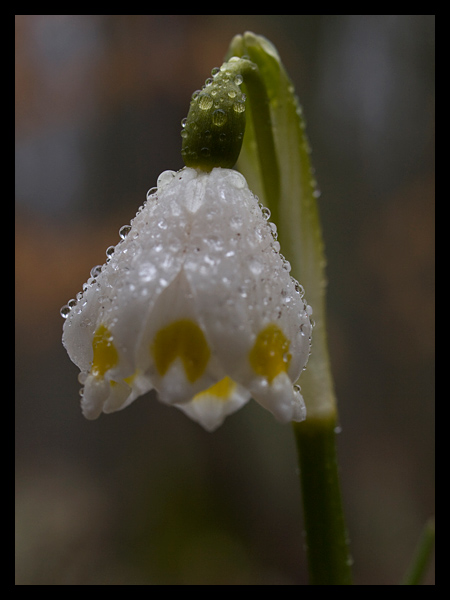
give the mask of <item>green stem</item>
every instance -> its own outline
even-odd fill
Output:
[[[352,560],[349,551],[348,538],[343,513],[335,441],[336,418],[325,419],[307,419],[304,423],[293,423],[299,458],[301,488],[302,486],[304,521],[310,580],[310,585],[348,585],[352,584],[351,569]]]

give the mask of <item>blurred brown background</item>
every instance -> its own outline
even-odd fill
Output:
[[[276,45],[303,104],[321,196],[320,206],[328,259],[329,338],[342,427],[339,442],[343,490],[354,559],[355,581],[361,585],[396,584],[407,567],[424,521],[434,510],[434,16],[132,15],[18,15],[16,23],[16,583],[22,585],[245,584],[291,585],[308,583],[302,546],[300,497],[293,434],[253,402],[233,416],[214,434],[206,433],[177,410],[163,406],[150,394],[123,411],[88,423],[79,411],[77,371],[61,345],[62,320],[58,309],[79,291],[92,266],[105,262],[105,248],[118,242],[118,229],[132,218],[161,171],[182,168],[180,122],[187,113],[190,96],[221,62],[233,35],[249,30],[265,35]],[[435,583],[432,566],[425,583]]]

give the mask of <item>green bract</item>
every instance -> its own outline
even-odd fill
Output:
[[[220,68],[213,69],[211,78],[206,81],[202,89],[193,93],[188,116],[183,122],[182,139],[182,156],[186,166],[211,172],[214,167],[230,168],[234,166],[240,153],[245,129],[245,97],[240,88],[243,79],[239,71],[239,63],[246,62],[236,58],[232,58]]]
[[[245,91],[249,96],[247,111],[247,128],[237,167],[245,176],[251,188],[271,211],[272,217],[278,228],[279,238],[285,254],[292,266],[292,273],[303,285],[314,312],[315,330],[312,356],[302,380],[302,384],[309,418],[335,414],[336,408],[333,383],[330,369],[325,326],[325,256],[317,203],[318,191],[310,159],[310,150],[304,127],[302,111],[290,79],[273,44],[266,38],[248,32],[234,37],[229,48],[229,56],[245,56],[248,63],[256,65],[253,77],[244,76]]]

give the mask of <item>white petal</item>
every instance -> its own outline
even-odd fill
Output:
[[[276,419],[283,423],[294,421],[303,421],[306,417],[306,407],[301,393],[293,387],[292,382],[286,373],[282,372],[270,383],[264,378],[253,378],[249,386],[249,389],[254,399],[260,404],[274,415]]]
[[[192,419],[202,425],[206,430],[211,432],[218,428],[224,421],[227,416],[240,409],[250,398],[250,393],[246,390],[228,378],[222,381],[194,397],[189,403],[175,405],[179,408]]]
[[[184,268],[194,299],[195,308],[202,317],[206,333],[221,364],[228,375],[252,392],[255,398],[282,420],[289,420],[295,412],[296,416],[303,412],[292,407],[299,406],[293,385],[305,366],[309,356],[311,332],[310,316],[295,281],[291,278],[287,264],[278,251],[278,245],[273,236],[273,229],[265,219],[257,199],[248,188],[244,178],[233,170],[215,169],[206,178],[205,200],[197,212],[192,227]],[[260,332],[272,324],[288,339],[290,359],[287,364],[286,377],[270,382],[252,369],[248,358]],[[276,406],[278,396],[280,406],[278,412]],[[267,393],[262,391],[267,383]]]
[[[162,401],[170,404],[188,402],[198,393],[208,388],[226,375],[215,356],[205,332],[201,317],[198,313],[189,284],[182,270],[171,284],[161,293],[149,315],[142,334],[137,362],[138,367],[148,375],[157,390]]]

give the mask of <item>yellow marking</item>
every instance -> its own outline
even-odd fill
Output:
[[[91,372],[95,377],[103,378],[106,372],[117,364],[119,358],[118,353],[112,341],[111,333],[105,325],[100,325],[94,333],[92,345],[93,345],[93,360]]]
[[[236,384],[227,376],[207,389],[194,396],[194,401],[203,399],[206,396],[214,396],[222,400],[227,400],[232,394],[236,386]]]
[[[249,361],[254,371],[259,375],[264,376],[268,379],[269,383],[281,372],[287,372],[292,356],[289,352],[290,341],[285,336],[280,328],[274,324],[268,324],[258,335],[254,345],[249,354]]]
[[[210,357],[210,351],[207,342],[203,333],[199,326],[189,319],[181,319],[170,324],[157,332],[151,347],[151,351],[154,358],[157,371],[163,377],[174,360],[178,357],[182,360],[187,379],[191,383],[195,382],[204,372]]]
[[[125,378],[124,377],[124,382],[131,387],[134,381],[138,374],[138,373],[137,369],[133,374]]]
[[[138,374],[138,371],[136,371],[133,374],[123,379],[123,380],[127,385],[131,387],[134,381],[134,380]],[[118,382],[112,380],[109,382],[111,387],[116,387],[114,386],[118,385]]]

